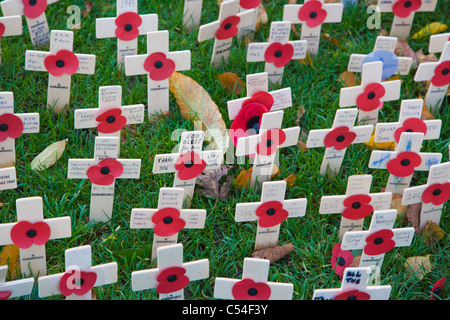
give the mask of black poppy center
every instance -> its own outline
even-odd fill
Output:
[[[435,189],[432,194],[435,196],[439,196],[441,194],[442,190],[440,189]]]
[[[168,217],[170,216],[166,217],[163,219],[164,224],[171,224],[173,221],[172,217]]]
[[[26,233],[27,237],[32,238],[34,238],[37,234],[36,230],[32,229],[28,230]]]
[[[29,3],[29,5],[33,6],[37,4],[37,0],[30,0]]]
[[[281,50],[277,50],[274,54],[276,58],[277,57],[278,58],[282,56],[282,51]]]
[[[404,159],[400,162],[402,166],[408,166],[410,164],[410,160],[406,159]]]
[[[442,75],[444,75],[444,76],[449,74],[450,73],[450,69],[448,68],[446,68],[442,70]]]
[[[109,122],[110,124],[115,122],[116,118],[113,116],[108,116],[106,120],[108,124]]]
[[[370,92],[367,96],[369,100],[370,99],[371,100],[375,98],[375,96],[376,96],[374,92]]]
[[[246,128],[248,129],[246,130],[251,129],[255,130],[256,133],[259,133],[259,126],[260,118],[259,116],[255,116],[251,118],[247,121]]]
[[[357,300],[357,297],[355,295],[351,295],[347,297],[347,300]]]
[[[442,290],[443,289],[439,287],[434,290],[433,291],[434,294],[438,295]]]
[[[175,275],[170,275],[167,279],[168,282],[175,282],[177,280],[177,276]]]
[[[361,203],[359,202],[355,202],[352,204],[352,208],[355,209],[359,209],[361,207]]]
[[[155,67],[159,69],[162,68],[163,64],[163,62],[161,61],[156,61],[154,64]]]
[[[251,288],[248,290],[248,294],[251,296],[256,296],[258,292],[256,288]]]
[[[345,136],[343,135],[339,135],[336,139],[337,142],[343,142],[345,140]]]
[[[74,280],[74,284],[77,286],[82,286],[84,283],[85,282],[83,278],[78,278]]]
[[[345,260],[344,258],[340,257],[339,257],[337,262],[339,266],[344,266],[346,261]]]
[[[267,140],[266,145],[267,147],[271,147],[273,145],[273,141],[274,140],[271,139]]]
[[[413,132],[413,130],[411,129],[406,129],[405,132]]]
[[[8,125],[4,123],[2,124],[0,124],[0,131],[4,132],[8,130]]]
[[[312,11],[309,15],[309,16],[311,19],[315,19],[317,16],[318,15],[316,11]]]
[[[64,67],[65,66],[65,62],[62,60],[57,60],[56,62],[56,66],[60,68]]]
[[[273,208],[271,208],[267,210],[266,213],[268,216],[271,216],[275,214],[276,212],[277,211]]]
[[[102,167],[100,171],[102,173],[100,174],[106,175],[110,173],[110,171],[109,167]]]
[[[407,1],[404,3],[404,7],[407,8],[411,7],[412,6],[412,2],[411,1]]]
[[[374,244],[379,245],[384,242],[383,241],[383,240],[380,236],[378,239],[377,237],[374,241]]]
[[[134,27],[130,24],[126,24],[124,27],[124,30],[128,32],[132,30],[133,28]]]
[[[184,164],[186,168],[191,168],[194,164],[195,163],[191,160],[189,160],[184,163]]]
[[[226,30],[230,29],[232,25],[230,24],[232,23],[227,23],[224,27],[225,31]]]

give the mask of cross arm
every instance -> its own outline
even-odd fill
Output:
[[[144,63],[148,56],[147,54],[141,54],[143,55],[126,56],[125,59],[125,72],[127,76],[131,76],[138,75],[146,74],[148,73],[144,68]]]
[[[249,43],[247,53],[247,62],[257,62],[265,60],[265,53],[267,49],[272,43],[268,42],[264,43]],[[305,58],[306,54],[307,42],[306,40],[297,40],[288,42],[294,47],[294,53],[291,59],[294,60],[299,60]]]
[[[230,279],[221,277],[217,277],[215,281],[214,292],[214,298],[231,300],[235,300],[232,294],[232,287],[241,280],[235,279]],[[271,294],[270,295],[269,300],[288,300],[292,299],[293,289],[293,285],[289,283],[284,283],[264,282],[269,286]]]
[[[27,134],[28,133],[39,133],[40,117],[39,113],[27,113],[25,114],[17,114],[15,115],[21,119],[24,126],[23,129],[23,133]]]
[[[44,64],[44,61],[46,57],[50,55],[50,52],[45,52],[32,50],[28,50],[26,51],[25,60],[25,70],[34,71],[42,71],[47,72],[47,70]]]
[[[154,174],[175,172],[175,163],[177,159],[180,156],[177,154],[162,154],[160,155],[156,155],[154,161],[153,169],[152,171]]]
[[[0,21],[5,27],[2,37],[9,36],[21,35],[22,33],[22,17],[19,15],[15,15],[13,16],[8,16],[2,17],[1,16]]]
[[[95,119],[102,113],[98,107],[93,109],[76,109],[74,113],[74,127],[77,129],[93,128],[97,127],[98,123]],[[122,116],[127,117],[127,124],[133,124],[142,123],[144,120],[145,106],[142,104],[133,105],[125,106],[121,107],[122,112]],[[107,109],[103,110],[104,113]]]
[[[292,199],[284,200],[283,203],[283,209],[285,209],[289,214],[289,218],[300,217],[302,217],[306,215],[307,200],[306,198],[302,198],[300,199]]]
[[[72,233],[71,230],[71,218],[69,216],[65,217],[53,218],[44,220],[45,224],[46,222],[50,228],[51,231],[49,239],[57,239],[70,237]]]
[[[189,281],[194,281],[204,279],[208,277],[209,275],[209,260],[207,259],[202,259],[200,260],[184,263],[182,267],[186,269],[186,275],[189,279]]]
[[[335,195],[333,196],[326,196],[322,197],[319,210],[319,214],[329,214],[342,213],[346,208],[343,203],[348,196],[346,195]],[[392,199],[392,192],[383,192],[381,193],[371,193],[367,195],[371,197],[370,205],[373,207],[374,211],[381,210],[386,210],[390,208],[390,204]]]
[[[417,203],[421,203],[422,201],[422,196],[428,185],[422,185],[420,186],[416,186],[408,188],[407,188],[403,191],[402,204],[402,205],[406,206]]]
[[[116,32],[117,27],[115,23],[116,18],[114,17],[112,18],[102,18],[96,19],[96,38],[101,39],[108,38],[112,38],[116,37],[115,30]],[[140,15],[142,19],[142,24],[138,27],[139,35],[144,35],[148,33],[146,32],[152,31],[156,31],[158,24],[158,14],[147,14],[145,15]]]
[[[167,54],[167,58],[172,60],[175,64],[175,71],[188,70],[191,68],[191,51],[189,50],[184,50],[180,51],[174,51],[170,52]]]
[[[438,66],[439,62],[424,62],[419,64],[418,68],[415,74],[414,81],[418,82],[425,81],[429,81],[433,77],[435,69]]]
[[[216,32],[220,26],[220,22],[219,21],[215,21],[204,25],[199,26],[198,37],[198,42],[202,42],[211,39],[215,37]]]
[[[79,64],[78,69],[75,73],[82,74],[94,74],[95,70],[96,56],[91,54],[76,54]]]
[[[109,262],[111,263],[107,263],[100,265],[94,266],[89,269],[90,272],[95,272],[97,275],[97,279],[94,285],[95,287],[103,285],[110,284],[117,282],[118,264],[115,262]]]
[[[237,203],[235,207],[235,221],[237,222],[241,222],[256,221],[260,218],[256,215],[256,209],[263,203],[259,202],[256,202],[252,203]]]
[[[119,179],[138,179],[140,176],[141,163],[141,159],[117,159],[123,166],[123,172],[121,176],[117,177]]]
[[[60,281],[64,273],[60,273],[58,274],[42,276],[38,278],[38,294],[40,298],[48,297],[54,295],[60,294],[61,293],[59,287]]]

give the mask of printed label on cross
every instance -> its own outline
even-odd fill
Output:
[[[176,71],[189,70],[191,66],[191,54],[190,50],[169,52],[169,33],[166,29],[162,31],[147,32],[147,54],[138,55],[125,57],[125,72],[127,76],[143,75],[147,75],[148,91],[148,114],[149,118],[154,115],[160,113],[169,113],[169,77]]]
[[[320,174],[323,176],[327,175],[328,171],[332,174],[336,174],[339,172],[347,149],[351,144],[364,143],[369,141],[373,130],[373,125],[354,126],[358,112],[358,108],[349,108],[347,109],[337,109],[332,129],[319,129],[310,131],[308,137],[306,144],[307,148],[326,147],[324,156],[320,170]]]
[[[16,200],[17,216],[17,223],[7,223],[0,226],[0,245],[5,245],[14,244],[19,247],[20,253],[20,258],[21,272],[28,276],[42,276],[47,273],[45,244],[50,240],[66,238],[71,236],[71,221],[70,217],[62,217],[58,218],[44,219],[43,212],[43,201],[41,197],[31,197]]]
[[[0,268],[0,300],[6,300],[12,298],[30,295],[32,292],[34,284],[34,278],[32,277],[6,282],[6,278],[8,271],[8,265],[2,265]]]
[[[183,244],[175,244],[157,248],[157,268],[137,271],[132,272],[132,291],[141,291],[156,288],[160,300],[184,300],[184,288],[191,282],[209,278],[209,259],[204,259],[183,263]]]
[[[25,64],[25,69],[30,71],[49,72],[48,83],[47,105],[57,113],[63,112],[70,102],[71,82],[72,75],[77,74],[94,74],[95,68],[96,56],[89,54],[73,54],[73,41],[74,35],[72,31],[67,31],[51,30],[50,51],[48,52],[29,50],[26,51]]]
[[[373,214],[369,230],[365,231],[349,231],[344,234],[341,247],[342,250],[363,250],[359,265],[361,267],[371,267],[375,266],[381,269],[385,253],[397,247],[411,246],[415,231],[413,227],[401,228],[393,229],[398,213],[396,209],[389,210],[375,211]]]
[[[183,17],[183,27],[186,32],[191,32],[195,29],[196,30],[199,28],[201,17],[202,6],[203,0],[184,0]]]
[[[0,191],[4,190],[13,189],[17,188],[17,184],[16,171],[15,167],[8,167],[6,168],[0,169]]]
[[[240,39],[247,37],[249,37],[249,39],[252,39],[253,34],[255,33],[258,16],[259,12],[259,8],[261,3],[261,0],[241,0],[239,1],[240,9],[239,7],[239,12],[243,12],[249,10],[251,10],[253,14],[252,22],[250,24],[239,29],[237,37]]]
[[[152,254],[152,259],[156,257],[157,249],[160,247],[177,243],[178,239],[178,233],[184,229],[200,229],[204,228],[206,217],[206,210],[202,209],[182,209],[183,204],[184,192],[184,188],[160,188],[158,203],[157,209],[146,209],[142,208],[132,209],[130,223],[130,228],[135,229],[154,229],[154,236]]]
[[[117,60],[119,67],[123,67],[125,60],[125,56],[131,55],[137,55],[138,51],[138,39],[139,35],[145,35],[151,31],[157,31],[158,27],[158,15],[154,14],[138,15],[138,0],[116,0],[116,8],[117,16],[113,18],[102,18],[96,19],[96,39],[113,38],[117,38]]]
[[[402,205],[411,205],[417,203],[422,203],[421,208],[419,230],[421,233],[429,220],[439,225],[444,204],[450,199],[450,162],[446,162],[441,164],[431,165],[429,173],[427,183],[424,185],[407,188],[404,191],[402,199]]]
[[[42,298],[60,294],[64,295],[67,300],[91,300],[92,296],[92,288],[109,284],[117,283],[118,266],[116,262],[112,262],[94,266],[92,266],[91,245],[85,245],[65,250],[65,272],[57,274],[44,276],[38,278],[38,295]]]
[[[0,168],[5,167],[13,167],[16,160],[15,139],[16,139],[22,136],[22,134],[39,133],[40,119],[39,113],[30,113],[14,114],[14,94],[11,92],[0,92]]]
[[[290,283],[285,283],[269,282],[268,280],[270,264],[270,261],[265,259],[251,258],[244,258],[242,280],[219,277],[215,278],[214,291],[214,298],[218,299],[237,300],[292,300],[293,290],[293,285]]]
[[[400,98],[401,80],[395,80],[382,82],[383,66],[383,62],[379,61],[372,62],[364,63],[362,67],[362,77],[360,86],[347,87],[341,88],[340,95],[339,106],[342,108],[346,107],[357,106],[359,110],[358,123],[372,124],[376,124],[378,121],[379,110],[383,107],[383,102],[397,100]]]
[[[391,205],[392,193],[390,192],[370,193],[372,179],[372,175],[353,175],[348,178],[346,194],[341,196],[337,195],[329,196],[322,196],[319,211],[320,214],[342,214],[339,236],[342,239],[345,232],[358,230],[362,230],[365,218],[375,211],[389,209]]]
[[[307,199],[295,199],[285,200],[285,194],[287,185],[286,181],[275,181],[271,182],[264,182],[262,185],[261,201],[253,203],[240,203],[236,204],[235,217],[236,222],[258,221],[257,231],[255,243],[255,250],[274,247],[278,244],[281,223],[288,218],[294,218],[303,217],[306,213]]]
[[[175,172],[173,187],[184,188],[185,192],[183,201],[186,208],[190,207],[195,187],[195,183],[198,176],[205,170],[219,169],[223,161],[223,150],[212,150],[202,151],[205,132],[201,131],[182,132],[178,153],[156,155],[153,167],[153,174],[170,173]]]
[[[421,132],[402,132],[396,151],[373,150],[371,155],[368,167],[372,169],[387,169],[390,174],[385,191],[402,195],[405,188],[409,187],[414,171],[429,171],[431,165],[440,163],[442,157],[442,153],[427,153],[419,152],[425,135]]]
[[[117,159],[119,150],[120,139],[116,137],[95,137],[94,159],[69,159],[68,166],[68,179],[88,179],[92,182],[90,212],[89,220],[93,222],[108,222],[112,217],[114,195],[115,183],[115,179],[137,179],[140,177],[141,159]]]
[[[417,82],[426,81],[430,81],[427,93],[425,97],[425,104],[430,110],[432,112],[439,110],[445,97],[450,84],[450,41],[447,41],[442,51],[439,62],[424,62],[420,63],[413,80]]]
[[[6,37],[9,36],[13,36],[22,35],[22,17],[19,15],[16,15],[12,16],[0,17],[0,38]],[[0,65],[1,63],[1,52],[0,54]]]
[[[219,17],[217,21],[206,24],[199,27],[198,41],[201,42],[214,38],[214,44],[211,61],[211,65],[215,68],[219,67],[222,63],[226,63],[228,60],[234,36],[237,35],[240,29],[251,24],[253,19],[255,9],[247,10],[239,12],[239,0],[230,0],[228,1],[223,1],[220,6]]]
[[[325,0],[305,0],[304,4],[300,5],[296,4],[292,4],[284,5],[283,16],[283,21],[289,21],[293,24],[302,24],[301,29],[301,40],[307,40],[307,51],[312,54],[318,54],[321,32],[322,24],[327,23],[340,23],[342,19],[344,5],[341,3],[325,3]]]
[[[390,285],[376,285],[378,286],[369,285],[369,280],[371,271],[371,267],[347,267],[344,271],[341,288],[335,289],[315,289],[313,296],[313,300],[388,300],[392,289]]]
[[[57,2],[59,0],[7,0],[1,2],[1,6],[4,16],[13,16],[18,15],[22,16],[25,15],[32,43],[35,46],[44,46],[50,42],[50,28],[49,28],[45,12],[47,5]]]

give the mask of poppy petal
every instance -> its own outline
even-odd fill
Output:
[[[318,26],[322,24],[325,19],[327,15],[327,11],[322,9],[322,2],[315,0],[311,0],[302,5],[299,11],[298,16],[299,19],[304,22],[309,26],[307,27],[313,28]]]
[[[447,182],[442,184],[438,183],[428,186],[425,190],[422,195],[422,201],[425,203],[431,203],[434,205],[438,206],[443,204],[449,200],[450,198],[450,182]]]
[[[97,125],[97,129],[99,132],[107,134],[116,132],[120,130],[125,126],[127,122],[127,118],[121,115],[123,111],[119,108],[114,108],[104,112],[96,118],[96,122],[101,122]]]
[[[366,238],[366,245],[364,248],[364,253],[371,255],[377,255],[385,253],[389,251],[395,247],[395,241],[391,240],[394,234],[391,230],[384,229],[374,233],[370,235]]]
[[[215,37],[219,40],[223,40],[228,39],[233,37],[238,33],[239,29],[237,26],[238,25],[240,21],[240,17],[236,16],[229,16],[222,21],[219,28],[216,32]]]
[[[183,267],[170,267],[160,272],[157,278],[158,285],[156,291],[161,294],[165,294],[175,292],[180,290],[186,287],[189,283],[189,278],[185,275],[186,271]]]
[[[73,294],[80,296],[85,294],[89,292],[93,287],[97,279],[97,274],[94,272],[88,272],[77,270],[69,270],[61,277],[59,285],[60,291],[64,296],[69,296]]]
[[[235,300],[268,300],[271,294],[271,290],[269,286],[265,283],[260,282],[256,282],[250,279],[243,279],[233,285],[232,290],[232,294]]]
[[[155,223],[154,231],[156,235],[164,237],[168,237],[173,235],[177,233],[182,230],[185,226],[185,221],[179,218],[181,213],[175,208],[170,208],[166,208],[160,209],[154,214],[152,218],[152,222]]]
[[[371,199],[370,195],[358,194],[346,198],[342,204],[347,208],[343,212],[343,217],[352,220],[358,220],[364,218],[373,212],[373,207],[370,205]]]
[[[260,205],[256,210],[256,216],[260,217],[258,222],[259,226],[265,228],[269,228],[280,224],[288,218],[289,214],[283,207],[282,203],[278,201],[269,201]]]
[[[3,35],[5,30],[5,25],[2,23],[0,23],[0,38],[4,36]]]
[[[15,115],[11,113],[7,113],[0,115],[0,143],[8,138],[16,139],[20,137],[22,135],[24,126],[23,127],[23,123],[21,119]]]
[[[242,7],[244,9],[251,9],[256,8],[260,5],[261,1],[262,0],[240,0],[240,7]]]
[[[434,75],[431,80],[431,83],[435,86],[439,87],[441,86],[445,86],[450,84],[450,60],[448,60],[441,63],[435,68]]]
[[[274,154],[280,145],[284,143],[286,139],[286,135],[283,130],[279,129],[270,129],[265,132],[262,136],[260,142],[257,146],[256,153],[263,156],[268,156]]]
[[[124,41],[128,41],[136,39],[139,35],[139,27],[142,23],[142,19],[140,15],[134,12],[125,12],[117,17],[115,20],[116,27],[115,34],[117,38]]]
[[[201,174],[206,167],[206,163],[197,153],[193,152],[185,153],[178,158],[175,164],[175,168],[178,172],[178,178],[182,180],[189,180],[195,178]]]
[[[395,139],[397,143],[400,141],[401,134],[404,132],[420,132],[424,133],[424,136],[427,132],[427,127],[424,121],[418,118],[409,118],[403,122],[403,125],[395,131],[394,136]]]
[[[30,0],[22,0],[24,7],[23,11],[25,16],[28,18],[33,19],[37,18],[42,14],[44,13],[47,7],[47,1],[45,0],[35,0],[34,2],[30,2]]]
[[[357,290],[350,290],[341,293],[334,297],[333,300],[370,300],[370,295],[364,292]]]
[[[421,157],[417,154],[413,152],[403,152],[398,154],[396,158],[390,160],[387,164],[387,168],[388,172],[398,177],[404,177],[412,175],[415,171],[415,167],[419,166],[421,163]]]

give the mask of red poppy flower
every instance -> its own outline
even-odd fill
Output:
[[[332,299],[335,300],[370,300],[370,295],[365,292],[357,290],[350,290],[339,294]]]
[[[395,131],[394,136],[397,143],[400,141],[401,134],[404,132],[421,132],[425,135],[427,131],[427,127],[424,121],[418,118],[409,118],[403,122],[403,125]]]
[[[419,0],[399,0],[393,5],[392,10],[394,14],[395,15],[401,18],[405,18],[409,16],[413,12],[417,10],[421,7],[423,1]]]
[[[260,4],[261,0],[240,0],[240,7],[244,8],[245,9],[252,9],[258,7]]]
[[[446,60],[448,61],[444,61],[437,66],[434,71],[434,75],[431,80],[431,82],[433,85],[438,87],[443,86],[450,84],[450,60]]]
[[[412,152],[400,152],[395,159],[391,159],[387,164],[387,168],[388,172],[398,177],[404,177],[412,175],[414,172],[416,167],[420,165],[422,161],[420,156],[416,153]]]
[[[258,223],[260,227],[267,228],[272,227],[278,225],[282,222],[287,219],[289,215],[287,211],[283,209],[283,204],[278,201],[269,201],[261,204],[256,210],[256,215],[260,218]]]
[[[177,233],[184,228],[186,222],[182,219],[180,219],[180,211],[175,208],[164,208],[159,210],[152,216],[152,221],[155,225],[154,229],[154,233],[159,236],[166,237],[172,236]]]
[[[322,8],[322,2],[315,0],[311,0],[302,5],[301,9],[299,11],[298,16],[300,20],[306,22],[309,28],[313,28],[318,26],[322,24],[325,19],[327,15],[327,11]]]
[[[240,21],[240,17],[236,16],[229,16],[222,21],[219,28],[216,32],[215,37],[219,40],[223,40],[228,39],[233,37],[237,34],[239,30],[238,25]]]
[[[387,229],[383,229],[374,233],[370,235],[366,238],[366,245],[364,249],[364,252],[369,255],[377,255],[382,254],[387,252],[395,247],[395,241],[391,240],[394,234],[391,230]]]
[[[342,150],[346,148],[354,141],[356,137],[356,133],[353,132],[349,130],[349,128],[345,126],[341,126],[334,129],[327,134],[324,139],[324,143],[325,147],[329,148],[333,147],[337,150]]]
[[[161,52],[157,52],[149,55],[146,59],[144,63],[144,69],[149,72],[149,76],[152,80],[157,81],[161,81],[167,79],[172,75],[175,70],[175,64],[173,60],[167,59],[165,54]]]
[[[233,285],[232,290],[232,294],[235,300],[268,300],[271,294],[271,290],[269,286],[265,283],[260,282],[256,282],[250,279],[243,279]]]
[[[142,23],[142,19],[138,13],[132,12],[125,12],[117,17],[115,20],[116,27],[115,34],[118,39],[125,41],[129,41],[135,39],[139,36],[139,32],[138,28]]]
[[[182,180],[189,180],[195,178],[201,174],[206,167],[206,163],[197,153],[193,152],[185,153],[178,158],[175,164],[175,168],[178,172],[178,178]]]
[[[0,291],[0,300],[6,300],[11,296],[12,292],[10,291]]]
[[[284,67],[286,65],[290,62],[294,54],[294,49],[292,45],[288,43],[284,44],[278,42],[271,43],[265,52],[264,58],[266,62],[272,63],[278,68]]]
[[[77,270],[71,270],[66,272],[61,278],[59,285],[60,291],[64,296],[69,296],[73,294],[80,296],[85,294],[89,292],[93,287],[97,279],[97,274],[94,272],[89,272]]]
[[[360,94],[357,98],[356,103],[359,109],[365,111],[371,111],[379,108],[381,102],[380,100],[385,94],[385,88],[381,84],[377,83],[371,83],[364,88],[364,92]]]
[[[54,55],[50,55],[45,58],[44,63],[45,67],[50,74],[56,77],[60,77],[64,74],[72,75],[78,70],[79,62],[77,56],[73,52],[66,50],[60,50]]]
[[[343,205],[347,208],[343,212],[343,217],[352,220],[358,220],[364,218],[373,212],[373,208],[370,204],[372,198],[368,195],[361,194],[357,194],[348,197],[344,200]]]
[[[447,182],[442,184],[440,183],[433,184],[426,188],[422,195],[422,201],[425,203],[430,203],[430,202],[435,205],[438,206],[444,203],[449,200],[450,196],[450,182]]]
[[[446,281],[446,277],[443,277],[434,284],[431,290],[430,300],[434,300],[435,296],[440,294],[441,293]]]
[[[342,277],[345,269],[346,268],[351,264],[354,258],[353,254],[348,250],[343,250],[341,249],[341,245],[340,243],[336,243],[333,247],[332,251],[331,264],[331,265],[334,271],[335,269],[336,274]]]
[[[5,30],[5,25],[2,23],[0,23],[0,39],[3,35]]]
[[[15,115],[11,113],[7,113],[0,115],[0,142],[2,142],[9,138],[15,139],[21,136],[23,132],[23,123],[21,119]]]
[[[184,288],[189,284],[189,278],[185,275],[186,271],[183,267],[170,267],[162,271],[161,271],[157,277],[158,287],[157,285],[156,291],[161,294],[165,294],[175,292]]]
[[[268,156],[274,154],[278,148],[278,146],[282,145],[286,140],[286,136],[283,130],[279,129],[270,129],[265,132],[261,138],[261,142],[257,146],[256,153],[263,156]]]
[[[30,247],[34,244],[37,245],[41,245],[45,244],[48,240],[51,234],[51,230],[47,223],[40,221],[35,223],[31,223],[27,221],[20,221],[13,226],[10,232],[11,239],[13,243],[17,246],[22,249],[26,249]]]
[[[127,118],[122,115],[122,110],[119,108],[115,108],[106,111],[96,117],[96,121],[99,122],[97,129],[99,132],[107,134],[116,132],[120,130],[125,126],[127,122]]]
[[[24,13],[27,18],[34,19],[38,17],[45,12],[45,11],[47,7],[47,1],[45,0],[22,0],[23,6],[24,4],[24,10],[23,8]]]
[[[111,158],[107,158],[99,162],[98,164],[91,167],[87,170],[87,175],[89,180],[93,183],[99,185],[110,185],[114,182],[116,178],[122,175],[123,171],[123,166],[120,162],[116,160]]]

